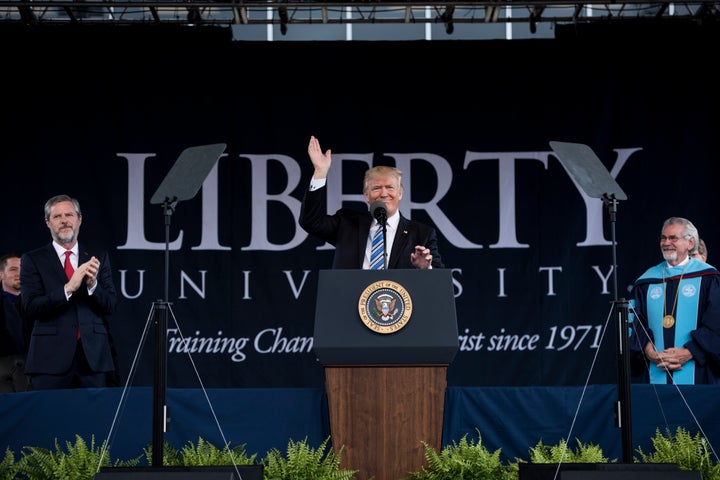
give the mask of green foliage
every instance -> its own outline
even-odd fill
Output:
[[[80,436],[76,436],[76,444],[66,443],[66,450],[62,451],[56,439],[55,450],[33,447],[25,447],[23,458],[16,462],[12,451],[8,449],[0,466],[0,480],[92,480],[101,467],[124,467],[137,466],[142,456],[129,461],[116,461],[111,465],[109,450],[102,451],[104,446],[96,447],[93,436],[90,448]],[[356,471],[352,470],[344,470],[339,467],[340,457],[333,454],[327,439],[316,449],[309,447],[306,439],[301,442],[290,441],[285,455],[275,449],[271,450],[263,461],[265,478],[277,480],[354,480]],[[174,448],[165,441],[163,452],[163,466],[192,466],[255,465],[257,454],[247,455],[244,445],[232,448],[227,447],[219,449],[200,437],[195,445],[190,441],[181,449]],[[152,445],[143,450],[149,465],[152,463]]]
[[[14,452],[8,448],[6,448],[4,457],[0,463],[0,480],[14,480],[17,469],[17,466],[15,462]]]
[[[92,480],[100,467],[119,466],[133,466],[137,464],[138,459],[127,461],[117,461],[113,466],[110,460],[109,451],[105,449],[106,443],[96,446],[94,436],[91,440],[90,447],[79,435],[75,435],[75,444],[66,441],[64,451],[56,438],[55,443],[55,450],[33,447],[24,447],[21,458],[15,466],[17,472],[29,480]]]
[[[696,471],[701,472],[703,480],[720,480],[720,464],[713,460],[713,456],[706,439],[698,432],[694,436],[682,427],[678,427],[674,436],[666,428],[666,435],[662,435],[658,428],[652,440],[654,452],[646,454],[640,446],[637,451],[640,461],[646,463],[670,463],[677,464],[681,470]]]
[[[426,465],[404,478],[408,480],[509,480],[515,477],[512,472],[502,462],[500,458],[501,449],[491,453],[482,444],[479,430],[477,442],[467,439],[467,433],[460,440],[444,447],[439,454],[424,441]]]
[[[219,449],[210,443],[199,437],[196,446],[189,442],[181,449],[180,454],[182,458],[183,465],[188,466],[249,465],[255,464],[256,453],[250,456],[246,453],[244,444],[230,449],[229,446],[222,449]]]
[[[173,447],[166,441],[163,442],[163,447],[162,466],[184,466],[185,464],[183,459],[181,450]],[[146,460],[149,466],[153,464],[152,457],[153,456],[152,443],[143,449]]]
[[[530,463],[613,463],[617,460],[608,461],[610,460],[603,455],[602,449],[598,446],[593,444],[584,444],[578,439],[576,439],[578,446],[576,450],[569,449],[565,439],[561,439],[555,446],[545,446],[540,440],[534,447],[529,450],[530,458]]]
[[[255,464],[256,453],[249,457],[245,450],[245,445],[241,445],[232,449],[228,446],[220,449],[204,439],[199,437],[196,445],[189,441],[183,448],[179,449],[173,447],[165,441],[163,444],[163,453],[162,462],[163,466],[214,466],[251,465]],[[152,464],[152,444],[143,449],[146,460],[149,465]]]
[[[303,441],[295,442],[290,438],[285,455],[277,449],[271,449],[263,460],[264,470],[264,480],[351,480],[355,478],[356,470],[340,469],[342,447],[336,457],[329,445],[329,438],[325,439],[316,450],[307,444],[307,436]]]
[[[64,450],[56,438],[54,450],[34,447],[24,447],[19,461],[8,447],[0,463],[0,480],[92,480],[101,467],[128,467],[137,466],[142,456],[127,461],[113,460],[104,443],[97,447],[93,436],[89,445],[77,434],[74,443],[66,442]],[[479,430],[477,441],[469,440],[467,434],[459,441],[445,447],[438,453],[424,441],[426,465],[402,480],[517,480],[521,459],[504,465],[500,457],[501,449],[490,453],[482,444]],[[307,439],[299,442],[289,441],[287,451],[283,453],[276,449],[270,450],[262,461],[265,480],[354,480],[357,470],[340,469],[340,451],[335,456],[327,438],[317,449],[308,446]],[[700,471],[704,480],[720,480],[720,465],[706,439],[698,433],[693,435],[679,426],[676,433],[663,435],[657,430],[652,442],[654,451],[648,454],[638,447],[635,462],[677,464],[681,470]],[[248,455],[244,446],[219,448],[199,437],[196,445],[189,441],[181,450],[164,443],[163,466],[254,465],[258,454]],[[617,461],[607,459],[598,445],[584,444],[577,440],[577,449],[571,450],[562,438],[556,445],[546,446],[541,441],[529,450],[529,461],[533,463],[608,463]],[[143,450],[149,465],[152,461],[152,447]]]
[[[186,463],[183,460],[181,450],[178,449],[172,446],[165,441],[163,451],[163,466],[182,466]],[[152,449],[150,446],[149,451],[148,459],[152,460]],[[152,464],[151,460],[148,464]]]
[[[544,445],[541,440],[533,447],[529,449],[529,462],[540,464],[581,463],[615,463],[616,459],[610,460],[604,456],[602,450],[599,446],[592,444],[584,444],[576,438],[577,446],[576,450],[569,449],[565,439],[560,439],[557,444],[550,446]],[[519,474],[519,464],[526,461],[521,459],[516,459],[516,461],[508,464],[508,470],[512,472],[513,476],[517,478]]]

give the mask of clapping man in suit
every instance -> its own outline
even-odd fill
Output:
[[[108,316],[116,309],[117,294],[113,283],[109,257],[106,251],[93,249],[77,243],[82,219],[80,206],[77,200],[66,195],[59,195],[49,199],[44,206],[45,222],[53,239],[51,243],[23,255],[21,276],[22,292],[21,298],[25,314],[33,324],[25,369],[25,373],[31,377],[31,388],[35,390],[106,386],[106,375],[115,369],[107,325]]]
[[[335,252],[332,267],[338,269],[370,269],[372,234],[378,227],[378,221],[368,210],[362,211],[341,209],[332,215],[327,214],[326,181],[331,164],[331,150],[322,151],[318,139],[312,136],[308,146],[308,154],[314,167],[314,171],[310,186],[304,197],[299,220],[300,226],[310,234],[334,246]],[[403,192],[401,171],[396,168],[387,166],[377,166],[367,170],[364,177],[363,194],[368,205],[376,205],[379,200],[385,208],[386,232],[385,242],[389,253],[382,268],[413,269],[444,268],[438,249],[437,235],[434,228],[402,216],[398,209]]]

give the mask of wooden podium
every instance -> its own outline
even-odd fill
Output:
[[[340,455],[342,468],[358,470],[358,480],[398,480],[425,465],[423,441],[439,452],[441,448],[447,368],[458,350],[458,339],[452,280],[449,270],[435,269],[426,271],[406,270],[367,271],[363,270],[325,270],[320,272],[314,336],[314,350],[325,369],[325,385],[328,402],[332,444],[335,455]],[[376,324],[371,317],[382,309],[375,300],[378,295],[386,299],[395,294],[399,297],[383,320],[381,311]]]

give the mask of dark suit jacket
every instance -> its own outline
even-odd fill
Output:
[[[369,211],[358,211],[347,209],[341,209],[333,215],[327,215],[326,188],[321,188],[314,191],[307,191],[303,200],[299,221],[300,226],[310,234],[336,247],[332,268],[337,269],[362,269],[370,227],[373,219]],[[390,256],[388,268],[395,269],[412,269],[411,255],[416,245],[423,245],[430,249],[433,258],[432,263],[433,268],[444,268],[438,249],[437,235],[435,229],[419,222],[410,220],[401,216]]]
[[[0,303],[2,307],[0,309],[0,356],[15,354],[19,354],[24,355],[27,350],[25,330],[25,326],[19,303],[21,299],[20,295],[13,303],[3,292],[0,292]]]
[[[61,374],[70,368],[76,349],[78,324],[81,331],[82,343],[89,365],[95,372],[110,372],[115,368],[106,323],[107,318],[116,308],[117,300],[108,253],[100,250],[85,249],[80,243],[78,264],[86,263],[93,255],[100,260],[100,271],[97,276],[98,284],[93,294],[89,295],[85,284],[67,300],[63,289],[67,279],[63,266],[52,245],[48,244],[22,256],[21,264],[22,306],[27,319],[33,321],[33,325],[25,369],[25,374]]]

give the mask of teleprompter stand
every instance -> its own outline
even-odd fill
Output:
[[[628,349],[628,301],[623,298],[618,298],[616,230],[615,226],[618,201],[628,198],[592,150],[587,145],[552,141],[550,145],[558,159],[574,181],[589,197],[602,199],[609,212],[611,231],[613,294],[613,314],[617,318],[616,333],[617,338],[618,396],[615,418],[617,427],[621,428],[623,462],[633,463],[633,448],[631,410],[630,373],[630,361]]]
[[[208,174],[226,148],[225,143],[186,148],[181,154],[150,200],[152,204],[161,204],[163,209],[165,233],[164,292],[163,300],[154,301],[152,309],[155,331],[153,401],[152,467],[162,467],[164,439],[167,423],[167,407],[165,402],[166,384],[166,350],[167,323],[169,308],[169,245],[171,218],[178,202],[194,198]]]
[[[155,333],[153,385],[153,422],[151,467],[115,468],[100,468],[100,472],[95,476],[95,480],[163,480],[168,479],[179,480],[262,480],[263,475],[262,465],[254,465],[207,467],[163,467],[164,437],[169,417],[166,402],[166,384],[167,326],[170,309],[169,296],[169,259],[171,218],[178,202],[194,198],[206,178],[225,150],[226,144],[220,143],[187,148],[183,151],[152,197],[150,203],[162,205],[165,231],[164,298],[153,303],[149,318],[152,318]],[[234,474],[240,475],[239,479]]]

